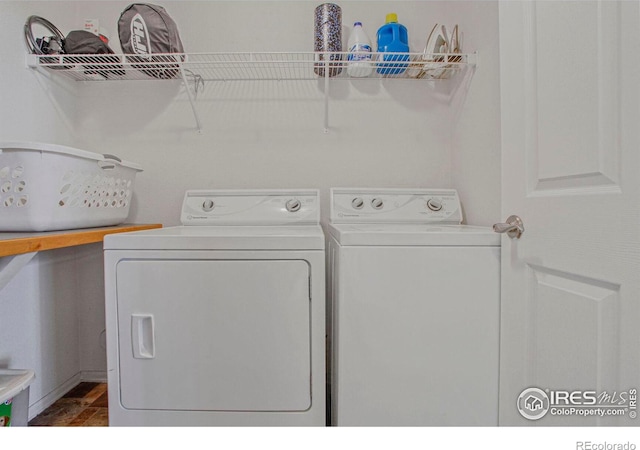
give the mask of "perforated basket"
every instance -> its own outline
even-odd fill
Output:
[[[142,171],[138,165],[124,161],[112,155],[104,155],[58,145],[26,142],[0,142],[0,231],[46,231],[116,225],[125,221],[129,213],[136,173]]]

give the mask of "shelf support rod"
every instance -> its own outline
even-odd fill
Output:
[[[324,67],[325,65],[324,72],[324,133],[327,134],[329,133],[329,72],[330,68],[328,62],[329,58],[329,54],[325,54],[324,59]]]
[[[187,94],[194,116],[198,133],[202,133],[202,127],[200,119],[197,110],[195,106],[195,99],[190,87],[189,83],[187,79],[183,64],[180,64],[180,72]],[[197,82],[196,80],[193,81]]]
[[[38,252],[32,252],[28,253],[20,254],[0,258],[0,292],[15,276],[15,275],[33,259]]]

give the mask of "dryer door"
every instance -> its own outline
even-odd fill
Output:
[[[117,293],[121,402],[124,408],[133,409],[226,411],[302,411],[311,407],[310,326],[310,276],[308,262],[301,260],[157,260],[123,260],[117,264]]]

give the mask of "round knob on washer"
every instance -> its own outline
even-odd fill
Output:
[[[364,200],[360,197],[357,197],[353,199],[351,203],[353,208],[358,210],[363,208],[364,204]]]
[[[296,212],[300,210],[302,205],[301,202],[297,199],[291,199],[286,202],[285,206],[288,212]]]
[[[203,211],[208,212],[212,211],[215,207],[215,204],[213,200],[209,199],[208,199],[203,202],[202,207]]]
[[[427,200],[427,206],[430,210],[435,211],[439,211],[441,210],[443,206],[441,201],[437,199],[432,199]]]
[[[384,204],[383,200],[380,198],[374,198],[373,200],[372,198],[371,204],[374,209],[379,210],[383,208]]]

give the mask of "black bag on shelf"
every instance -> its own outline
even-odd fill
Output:
[[[82,30],[75,30],[68,33],[67,37],[64,40],[63,48],[65,54],[114,54],[113,50],[98,36],[88,31]]]
[[[118,33],[122,49],[125,54],[137,56],[128,56],[129,61],[141,63],[133,66],[144,73],[155,78],[167,79],[175,78],[179,71],[179,65],[171,63],[181,61],[181,57],[168,55],[156,55],[170,53],[185,53],[176,24],[163,7],[144,3],[135,3],[128,6],[122,13],[118,22]]]
[[[25,40],[31,53],[42,55],[64,55],[65,63],[82,65],[86,74],[98,74],[106,78],[114,76],[123,76],[125,73],[118,58],[101,56],[94,57],[86,55],[99,55],[114,54],[112,49],[96,35],[84,30],[72,30],[65,38],[59,29],[48,20],[38,16],[33,15],[28,17],[24,27]],[[39,38],[34,37],[32,28],[34,24],[42,25],[55,35],[54,36]],[[59,61],[54,58],[43,58],[41,62],[54,64]],[[75,66],[54,66],[53,68],[69,70]],[[76,57],[70,57],[65,55],[84,55]],[[86,63],[101,64],[99,65],[90,65]]]
[[[98,36],[90,32],[83,30],[75,30],[69,32],[63,43],[63,49],[65,54],[70,55],[105,55],[114,54],[113,50]],[[118,57],[103,56],[99,57],[83,56],[79,57],[68,57],[64,59],[70,63],[83,64],[85,68],[85,73],[92,74],[96,73],[104,77],[108,78],[112,75],[122,76],[126,74],[120,65]],[[86,63],[105,63],[108,65],[89,65]]]

